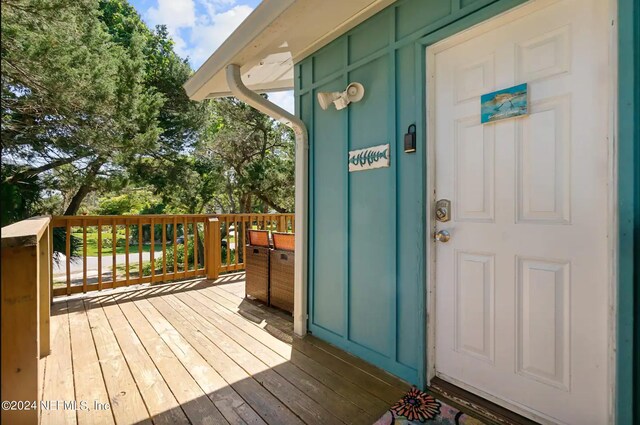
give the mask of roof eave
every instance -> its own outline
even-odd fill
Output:
[[[232,60],[239,50],[243,48],[262,33],[271,23],[276,17],[282,13],[296,1],[294,0],[264,0],[258,6],[236,29],[204,63],[191,77],[183,86],[189,98],[196,100],[202,100],[208,97],[206,93],[202,93],[202,89],[207,82],[215,75],[224,69]]]
[[[286,75],[281,72],[276,73],[274,79],[261,78],[261,72],[255,72],[255,64],[272,55],[283,52],[272,51],[283,48],[278,43],[275,48],[273,42],[279,42],[277,32],[283,22],[297,22],[296,17],[313,17],[308,9],[314,0],[264,0],[206,61],[183,86],[190,99],[199,101],[209,98],[231,96],[224,75],[224,70],[227,65],[233,64],[241,67],[244,83],[251,90],[262,92],[290,90],[294,88],[292,66],[396,1],[397,0],[358,0],[358,5],[362,5],[361,9],[340,13],[341,7],[331,8],[329,4],[343,5],[342,0],[328,0],[328,10],[336,16],[341,16],[341,22],[329,19],[317,21],[324,23],[323,33],[319,33],[296,46],[290,46],[289,55],[286,65]],[[288,31],[287,36],[292,37],[295,32]],[[316,24],[315,31],[320,30]],[[282,40],[286,46],[286,40]]]

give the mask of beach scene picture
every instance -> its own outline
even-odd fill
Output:
[[[481,123],[487,123],[528,114],[528,85],[525,83],[519,85],[489,93],[481,96]]]

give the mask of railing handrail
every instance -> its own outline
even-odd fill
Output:
[[[73,223],[72,226],[80,226],[85,220],[88,225],[95,226],[99,221],[110,220],[116,220],[119,225],[134,221],[143,220],[144,224],[149,224],[150,220],[157,220],[179,218],[197,220],[204,223],[207,219],[216,217],[222,219],[231,217],[254,218],[259,218],[261,219],[276,216],[294,217],[294,213],[221,213],[219,214],[138,214],[116,215],[84,215],[62,216],[52,216],[51,221],[51,227],[64,227],[68,223]]]
[[[79,219],[95,219],[108,217],[109,218],[130,218],[134,217],[149,218],[171,218],[175,216],[186,217],[207,218],[223,216],[258,216],[289,215],[294,215],[294,212],[276,213],[248,213],[222,213],[200,214],[184,214],[180,213],[172,214],[115,214],[107,215],[109,214],[99,215],[56,215],[52,216],[52,220]]]
[[[52,218],[48,216],[38,216],[11,224],[1,228],[1,245],[2,249],[26,246],[35,246],[46,231]]]

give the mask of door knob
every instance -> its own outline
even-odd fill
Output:
[[[441,230],[437,232],[434,237],[436,241],[443,242],[448,242],[450,239],[450,233],[446,230]]]

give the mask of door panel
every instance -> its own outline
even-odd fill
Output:
[[[436,199],[452,200],[452,221],[434,223],[434,231],[447,230],[452,238],[447,242],[434,242],[435,272],[435,369],[438,376],[544,423],[601,424],[608,423],[608,257],[607,253],[608,157],[608,12],[606,2],[594,0],[561,0],[531,3],[498,19],[476,35],[434,47],[432,95]],[[480,124],[480,95],[523,83],[529,83],[529,116]]]

